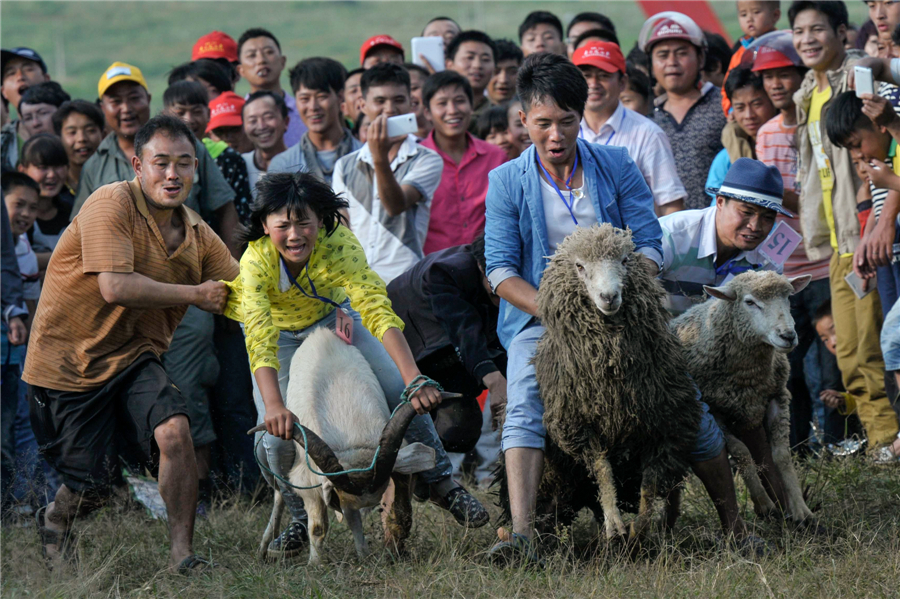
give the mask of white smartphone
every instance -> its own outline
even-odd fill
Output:
[[[411,43],[413,59],[413,63],[423,67],[427,67],[419,56],[424,56],[434,71],[439,72],[445,70],[444,45],[443,37],[435,36],[430,37],[416,37],[412,38]]]
[[[418,132],[418,127],[415,114],[409,113],[387,118],[387,133],[388,137],[397,137],[402,135],[406,135]]]
[[[858,299],[862,299],[875,290],[877,283],[876,279],[868,279],[866,287],[863,291],[864,282],[853,270],[843,278],[851,288]]]
[[[872,71],[869,67],[855,66],[854,68],[855,88],[857,97],[861,97],[862,94],[874,94],[874,81]]]

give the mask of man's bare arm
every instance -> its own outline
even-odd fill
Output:
[[[194,305],[206,311],[218,314],[222,314],[228,295],[228,287],[216,281],[208,281],[196,286],[161,283],[138,273],[113,273],[105,272],[98,275],[98,282],[101,294],[105,301],[111,304],[132,308],[151,308],[161,309],[179,306]]]

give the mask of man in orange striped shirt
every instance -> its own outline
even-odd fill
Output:
[[[45,557],[53,564],[61,564],[73,546],[70,527],[75,517],[97,508],[121,480],[118,455],[135,456],[158,474],[160,493],[166,504],[171,541],[170,565],[183,573],[210,564],[191,551],[198,487],[197,472],[185,399],[166,374],[159,357],[167,350],[176,327],[191,304],[211,313],[222,313],[229,292],[219,279],[235,279],[240,269],[227,248],[200,216],[183,205],[190,193],[197,164],[194,136],[186,125],[172,116],[159,116],[149,120],[135,135],[134,180],[106,185],[93,193],[61,238],[48,266],[42,297],[35,317],[23,378],[32,385],[31,418],[36,438],[46,459],[60,473],[63,483],[52,503],[37,514]]]

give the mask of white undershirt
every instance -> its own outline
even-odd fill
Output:
[[[555,252],[558,245],[570,234],[575,230],[576,226],[569,211],[553,186],[540,177],[543,207],[547,229],[547,235],[550,249]],[[586,194],[586,188],[584,186],[572,190],[572,211],[578,222],[578,227],[589,227],[598,223],[596,213],[592,202]],[[570,200],[570,191],[561,189],[563,197],[568,204]],[[583,192],[581,198],[577,198],[579,192]]]

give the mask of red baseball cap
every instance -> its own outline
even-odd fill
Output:
[[[390,36],[388,35],[377,35],[370,38],[363,43],[360,49],[360,63],[362,64],[370,51],[376,47],[381,46],[389,46],[398,50],[404,56],[404,52],[402,44]]]
[[[626,61],[619,46],[610,42],[592,42],[583,46],[575,51],[572,57],[573,64],[577,66],[586,65],[590,65],[610,73],[619,72],[626,73]]]
[[[206,130],[207,133],[219,127],[236,126],[242,126],[242,110],[245,103],[244,99],[233,92],[229,91],[221,94],[213,100],[209,102],[210,118]]]
[[[796,66],[794,62],[788,57],[779,51],[764,45],[759,49],[752,67],[753,72],[771,69]]]
[[[199,38],[193,47],[191,61],[205,58],[210,59],[218,59],[223,58],[231,62],[238,62],[237,45],[236,41],[230,36],[220,31],[214,31]]]

